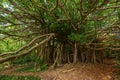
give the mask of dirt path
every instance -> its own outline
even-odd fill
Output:
[[[26,76],[28,75],[42,78],[44,80],[120,80],[120,69],[117,68],[112,65],[106,64],[108,65],[104,64],[93,64],[95,65],[87,63],[85,64],[86,63],[82,64],[79,63],[74,65],[72,64],[67,64],[61,67],[54,70],[53,69],[49,69],[44,72],[40,73],[41,72],[15,72],[13,71],[19,68],[19,67],[17,68],[15,67],[11,69],[7,69],[3,71],[0,71],[0,75],[7,75],[14,76],[12,75],[17,76]]]

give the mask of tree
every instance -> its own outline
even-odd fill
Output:
[[[95,49],[97,48],[94,44],[98,43],[102,44],[102,40],[97,40],[102,37],[98,35],[102,34],[100,32],[100,31],[104,31],[105,29],[117,24],[118,21],[119,23],[119,17],[118,15],[120,6],[120,1],[118,0],[66,0],[37,0],[1,0],[0,5],[0,34],[4,35],[1,40],[4,40],[8,38],[19,41],[20,40],[26,41],[29,43],[14,52],[10,52],[1,54],[1,56],[6,55],[6,56],[0,60],[0,63],[2,63],[9,60],[14,59],[17,57],[23,56],[28,54],[36,50],[37,53],[45,62],[50,63],[54,63],[54,65],[58,64],[71,62],[75,63],[79,60],[79,56],[81,56],[80,59],[84,59],[82,61],[86,60],[91,62],[95,62],[97,61],[96,57],[95,53],[98,51],[95,50],[102,50],[103,48],[104,47],[100,47],[100,49]],[[91,54],[91,51],[96,52],[93,54]],[[87,52],[84,52],[86,48]],[[11,54],[11,56],[7,56],[9,54]]]

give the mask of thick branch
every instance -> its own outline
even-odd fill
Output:
[[[24,56],[31,53],[31,52],[43,44],[49,41],[54,35],[55,34],[51,34],[48,38],[33,46],[33,47],[26,51],[21,54],[19,54],[11,56],[4,58],[0,59],[0,63],[3,63],[7,61],[12,60],[16,58],[18,58],[22,56]]]
[[[34,42],[42,37],[53,35],[54,35],[52,32],[51,34],[47,34],[39,36],[35,38],[28,44],[20,48],[14,52],[9,52],[1,54],[0,55],[1,56],[3,56],[9,54],[16,54],[25,49],[32,45]]]

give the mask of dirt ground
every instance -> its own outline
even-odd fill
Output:
[[[111,60],[107,61],[109,60],[104,60],[104,64],[95,64],[85,63],[69,64],[65,64],[64,66],[54,69],[49,68],[49,69],[43,72],[15,72],[13,71],[21,67],[17,67],[9,68],[8,69],[0,71],[0,75],[4,75],[17,76],[28,76],[26,75],[36,76],[42,78],[42,80],[120,80],[120,68],[115,67],[116,63],[115,65],[115,61]]]

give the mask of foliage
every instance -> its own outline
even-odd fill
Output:
[[[0,41],[1,45],[0,43],[0,53],[11,51],[14,51],[23,45],[27,44],[26,43],[25,41],[16,41],[16,42],[13,40],[9,38],[10,39],[5,39],[4,41]],[[10,45],[9,46],[9,44],[10,44]]]
[[[13,64],[20,64],[31,63],[35,62],[33,63],[39,63],[41,61],[38,56],[33,53],[33,54],[28,55],[23,57],[19,59],[15,59],[17,60],[13,61]]]

